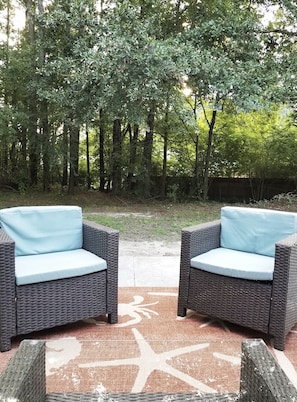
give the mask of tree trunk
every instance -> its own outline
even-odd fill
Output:
[[[8,153],[9,147],[9,142],[6,137],[7,136],[2,136],[1,140],[0,153],[0,159],[1,163],[0,168],[0,175],[3,177],[9,178],[14,176],[11,174],[12,168],[9,169],[9,157]],[[11,21],[11,2],[8,0],[6,10],[7,10],[6,19],[6,44],[5,53],[4,57],[5,67],[8,68],[10,59],[10,43]],[[8,99],[6,90],[4,93],[4,104],[9,105]],[[6,127],[8,133],[9,127],[7,122]]]
[[[50,191],[50,137],[48,117],[48,108],[47,101],[45,98],[40,105],[40,131],[42,138],[42,147],[43,169],[43,191]],[[43,46],[43,39],[44,33],[42,24],[39,24],[38,29],[38,33],[40,45],[39,52],[39,66],[41,70],[44,66],[45,60],[45,54]],[[38,10],[39,16],[43,16],[44,12],[43,0],[38,0]]]
[[[112,162],[112,190],[114,194],[119,195],[121,191],[122,169],[121,162],[122,156],[121,123],[119,119],[115,119],[113,125],[113,139]]]
[[[70,194],[74,194],[74,188],[77,186],[78,182],[78,177],[79,155],[79,127],[75,126],[76,125],[71,125],[70,130],[70,173],[69,180],[68,193]]]
[[[62,149],[63,147],[62,154],[62,160],[63,158],[62,165],[62,182],[61,184],[63,187],[68,185],[68,164],[69,160],[68,156],[69,136],[69,129],[68,125],[64,123],[63,129],[62,140]]]
[[[204,171],[203,192],[203,198],[204,202],[207,198],[209,185],[209,168],[211,155],[213,139],[215,122],[216,122],[217,111],[215,108],[212,112],[212,116],[211,120],[209,124],[208,139],[207,149],[204,167]]]
[[[36,99],[32,96],[28,103],[29,116],[28,133],[28,139],[29,155],[30,177],[30,181],[31,185],[38,185],[38,171],[40,156],[40,143],[37,132],[37,114]]]
[[[45,99],[41,104],[41,125],[40,129],[42,136],[42,142],[43,172],[43,191],[49,191],[51,182],[50,177],[50,155],[51,149],[50,138],[50,134],[48,118],[48,107],[47,102]]]
[[[151,184],[152,162],[152,154],[153,144],[154,124],[155,116],[153,108],[149,112],[147,120],[147,127],[146,134],[144,142],[144,149],[143,153],[144,165],[144,197],[145,197],[149,198],[151,194]]]
[[[166,190],[167,170],[167,161],[168,143],[169,125],[168,127],[169,113],[169,106],[168,101],[166,106],[165,121],[164,137],[163,154],[163,162],[162,173],[161,194],[161,198],[164,200],[166,196]]]
[[[100,117],[99,124],[99,182],[100,180],[99,187],[99,191],[103,192],[105,188],[106,175],[105,174],[105,162],[104,149],[105,137],[104,118],[104,114],[102,109],[100,109],[99,116]]]
[[[196,94],[195,93],[193,111],[195,122],[195,166],[194,170],[195,176],[195,192],[198,198],[200,197],[200,188],[199,167],[199,134],[198,119],[197,110],[198,102],[198,98]]]
[[[29,155],[30,175],[30,179],[31,185],[38,185],[38,171],[40,156],[40,139],[38,138],[37,125],[38,116],[37,109],[37,98],[34,92],[30,97],[27,102],[29,115],[28,132],[28,137]],[[34,12],[34,5],[32,0],[26,0],[26,21],[28,28],[30,45],[33,51],[35,45],[35,39]],[[36,63],[33,61],[34,65]]]
[[[91,188],[91,184],[90,167],[90,162],[89,145],[89,135],[88,124],[86,124],[86,153],[87,171],[87,188],[89,189]]]
[[[129,168],[127,180],[127,185],[128,191],[133,191],[134,179],[135,170],[136,164],[137,149],[137,145],[139,134],[139,125],[135,124],[133,128],[129,125],[128,129],[130,138],[129,148],[130,146],[129,159]]]

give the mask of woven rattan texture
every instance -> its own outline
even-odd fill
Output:
[[[238,401],[239,396],[235,394],[221,395],[215,394],[206,394],[202,395],[196,394],[174,394],[152,393],[132,393],[128,394],[124,393],[119,393],[115,394],[99,395],[85,394],[51,394],[46,396],[46,402],[68,402],[72,401],[83,402],[98,402],[98,400],[102,401],[133,402],[142,402],[149,401],[147,402],[183,401],[207,401],[211,402]]]
[[[270,325],[270,333],[275,337],[273,346],[282,350],[285,346],[285,337],[290,330],[297,321],[297,233],[279,242],[276,246],[276,253],[274,275],[272,294]]]
[[[266,333],[268,332],[271,295],[271,284],[250,281],[213,274],[197,269],[191,268],[190,273],[188,301],[188,307],[203,314],[212,315],[217,311],[219,312],[219,318],[239,325],[247,327]]]
[[[0,401],[41,402],[45,400],[46,391],[45,362],[45,342],[23,341],[20,346],[14,357],[10,361],[4,372],[0,375]]]
[[[19,334],[24,334],[77,321],[81,319],[100,315],[106,313],[106,271],[100,271],[89,275],[27,285],[19,286],[16,291],[17,297],[17,329]]]
[[[297,400],[297,390],[290,382],[285,374],[279,365],[268,351],[266,347],[264,347],[264,343],[259,343],[259,339],[254,341],[246,342],[242,343],[241,379],[241,400],[245,402],[257,401],[258,400],[262,402],[284,401],[288,402]]]
[[[5,232],[0,229],[0,305],[0,343],[1,349],[6,350],[10,349],[10,337],[15,334],[16,313],[15,304],[15,300],[16,296],[15,291],[15,272],[14,249],[14,242],[9,238]]]

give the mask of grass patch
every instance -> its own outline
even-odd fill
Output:
[[[145,211],[144,213],[128,211],[126,210],[120,213],[100,213],[84,214],[85,218],[116,229],[120,230],[121,239],[125,240],[148,241],[158,240],[163,241],[176,241],[180,240],[181,232],[182,228],[217,219],[219,218],[221,205],[216,203],[204,204],[194,203],[196,204],[180,204],[173,206],[169,206],[165,204],[156,206],[151,206],[150,211]]]
[[[175,204],[153,200],[145,202],[131,198],[121,198],[93,191],[77,189],[74,195],[69,195],[61,189],[47,193],[32,191],[22,194],[15,191],[4,191],[0,191],[0,208],[24,205],[78,205],[82,207],[85,218],[119,230],[121,239],[135,241],[150,241],[157,240],[170,242],[180,240],[182,228],[217,219],[219,218],[221,207],[229,203],[209,202],[188,202]],[[251,206],[263,208],[270,208],[297,212],[297,197],[289,194],[280,195],[269,201],[263,201],[243,206]]]
[[[85,218],[119,230],[121,239],[125,240],[142,241],[146,240],[149,241],[157,240],[168,241],[175,241],[180,240],[181,230],[184,227],[193,225],[215,219],[219,218],[219,212],[222,204],[218,203],[202,203],[196,202],[188,203],[174,204],[152,200],[145,202],[131,198],[123,198],[115,197],[110,194],[105,194],[95,191],[89,191],[77,189],[74,195],[68,195],[66,191],[59,189],[58,190],[47,193],[32,190],[21,194],[16,191],[0,191],[0,208],[16,206],[37,205],[78,205],[82,207]]]

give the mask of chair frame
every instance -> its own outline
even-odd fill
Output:
[[[178,316],[185,316],[188,309],[262,332],[274,337],[274,348],[284,351],[285,345],[285,339],[288,333],[297,321],[297,234],[292,235],[276,243],[275,250],[275,263],[273,281],[255,281],[229,277],[215,274],[192,267],[190,261],[193,257],[204,253],[220,246],[221,221],[219,220],[182,229],[181,248],[180,273],[178,303]]]
[[[118,261],[119,231],[89,221],[83,220],[83,249],[89,251],[106,260],[108,269],[87,275],[25,285],[17,286],[15,279],[15,242],[0,228],[0,350],[3,352],[11,349],[11,340],[14,336],[26,334],[44,329],[62,325],[80,320],[107,314],[109,323],[116,323],[118,319]]]

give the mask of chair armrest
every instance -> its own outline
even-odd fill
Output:
[[[220,247],[220,237],[221,225],[220,220],[218,220],[182,229],[181,236],[181,245],[180,268],[178,307],[178,316],[185,316],[188,296],[189,287],[190,265],[190,261],[193,257],[206,252],[212,249]]]
[[[249,340],[242,343],[241,375],[240,386],[240,401],[244,401],[248,402],[252,401],[257,402],[292,401],[297,400],[297,391],[277,362],[267,348],[263,340],[259,339]]]
[[[96,223],[88,220],[83,220],[83,248],[88,251],[89,251],[106,260],[108,260],[112,254],[118,256],[119,236],[119,231]]]
[[[113,323],[117,322],[118,287],[118,270],[119,248],[119,231],[90,221],[84,220],[83,223],[83,248],[93,253],[106,260],[107,264],[107,305],[109,316],[109,322]]]
[[[1,261],[0,270],[0,287],[2,282],[6,283],[7,281],[15,283],[15,242],[8,236],[4,230],[0,229],[0,263]]]
[[[5,370],[0,376],[0,396],[1,400],[6,401],[39,402],[44,402],[46,393],[45,360],[45,342],[41,341],[23,340],[15,354],[9,362]]]
[[[212,249],[220,247],[220,237],[221,225],[220,220],[217,220],[182,229],[181,248],[181,253],[185,255],[188,259],[194,258],[193,257],[206,252]]]
[[[270,327],[269,332],[277,339],[284,338],[285,336],[297,321],[297,313],[296,309],[297,301],[297,234],[294,234],[276,243],[275,252],[275,262],[272,289],[272,296],[270,320]],[[284,348],[284,341],[282,342],[278,341],[278,345],[276,347],[282,351]]]
[[[16,296],[15,287],[15,242],[0,228],[0,350],[5,351],[10,349],[10,338],[16,334],[16,323],[15,300]]]
[[[274,282],[279,280],[288,282],[292,280],[297,280],[297,233],[287,237],[287,238],[283,239],[276,243],[275,248],[275,257],[274,278]]]

